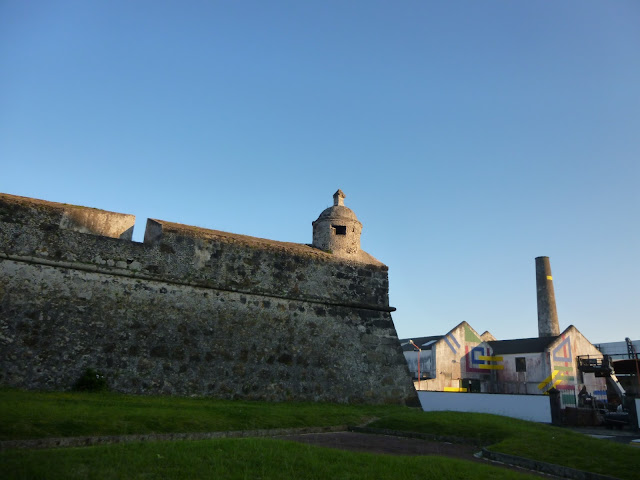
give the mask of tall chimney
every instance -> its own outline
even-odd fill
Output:
[[[560,334],[559,327],[552,276],[550,265],[549,257],[535,257],[536,271],[537,303],[539,337],[556,336]]]

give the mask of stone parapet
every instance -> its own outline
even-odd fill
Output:
[[[7,212],[5,196],[0,197],[0,211],[6,212],[0,224],[0,253],[7,258],[77,268],[87,270],[224,290],[303,300],[386,310],[391,311],[388,302],[388,280],[387,267],[371,257],[368,263],[344,260],[307,245],[274,241],[187,226],[158,220],[148,220],[144,244],[95,235],[89,236],[61,225],[59,212],[64,210],[49,202],[35,203],[33,208],[22,208],[17,219]],[[89,208],[97,216],[125,216]]]
[[[113,238],[131,240],[135,222],[135,216],[80,206],[52,202],[0,193],[0,222],[13,223],[18,224],[25,228],[31,227],[40,228],[54,228],[58,227],[66,230]]]
[[[0,385],[37,389],[69,389],[88,367],[103,372],[112,390],[145,394],[210,395],[225,398],[381,403],[415,402],[415,393],[389,312],[387,267],[369,256],[365,261],[347,261],[307,245],[278,242],[149,219],[144,243],[83,232],[61,221],[65,209],[47,202],[19,200],[0,195]]]

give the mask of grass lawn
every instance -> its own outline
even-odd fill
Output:
[[[108,446],[32,451],[15,451],[0,453],[0,461],[4,479],[123,479],[263,479],[349,479],[405,479],[409,480],[442,479],[524,479],[533,477],[497,467],[441,457],[418,457],[378,455],[342,451],[277,440],[248,438],[195,441],[121,444]]]
[[[448,435],[467,438],[494,451],[528,458],[625,479],[640,479],[640,449],[606,440],[592,438],[564,428],[493,415],[455,412],[423,412],[417,416],[415,412],[407,411],[388,415],[369,425],[373,427],[441,435]]]
[[[161,433],[205,432],[343,425],[354,425],[391,411],[402,412],[404,408],[396,406],[360,406],[305,403],[275,403],[219,400],[206,398],[162,397],[124,395],[111,393],[45,392],[29,392],[10,389],[0,389],[0,440],[72,436]]]
[[[214,400],[202,398],[152,397],[129,396],[111,393],[41,393],[2,389],[0,393],[0,439],[22,439],[47,437],[152,433],[200,432],[357,424],[377,416],[371,427],[465,438],[496,451],[622,478],[638,479],[640,470],[640,449],[608,441],[594,439],[561,428],[492,415],[445,412],[428,412],[397,406],[367,406],[299,403],[274,403]],[[0,471],[11,472],[12,478],[78,478],[184,478],[212,476],[227,478],[249,478],[397,478],[398,468],[404,477],[417,474],[422,478],[513,478],[475,469],[486,466],[457,460],[432,457],[426,462],[417,458],[354,454],[266,439],[223,439],[219,440],[150,443],[35,451],[8,451],[0,454]]]

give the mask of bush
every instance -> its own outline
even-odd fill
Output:
[[[102,373],[90,368],[89,367],[74,385],[74,390],[79,391],[95,392],[104,391],[108,390],[107,383],[105,377]]]

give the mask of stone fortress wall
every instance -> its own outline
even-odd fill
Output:
[[[314,223],[314,236],[340,235],[337,251],[326,251],[316,246],[273,241],[148,219],[143,244],[131,240],[134,216],[16,196],[0,194],[0,385],[32,389],[69,389],[88,367],[104,372],[111,390],[140,394],[210,395],[223,398],[380,403],[415,402],[415,392],[400,346],[389,308],[387,267],[359,249],[358,220],[342,202],[344,195],[340,190],[334,197],[334,206],[324,211]],[[343,237],[357,233],[357,249],[352,248],[356,240]]]

